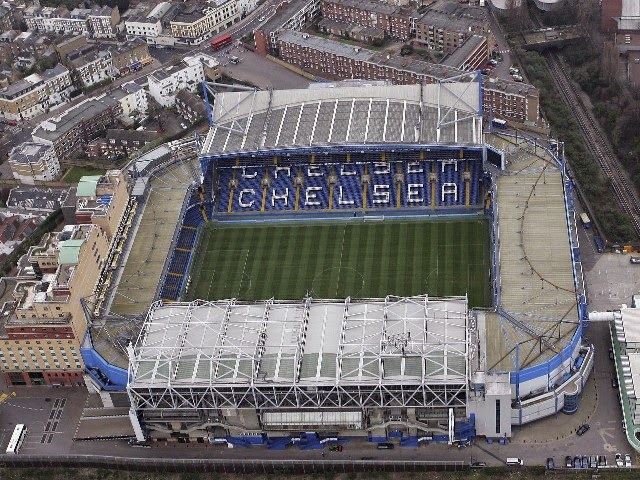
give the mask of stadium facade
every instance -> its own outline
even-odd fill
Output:
[[[266,443],[276,448],[279,439],[310,431],[331,435],[366,435],[374,441],[401,435],[403,444],[414,445],[423,441],[464,441],[480,434],[489,438],[509,438],[512,428],[561,411],[572,413],[578,408],[580,393],[593,365],[593,348],[581,340],[587,321],[570,183],[558,158],[526,138],[483,133],[481,92],[477,79],[471,74],[432,85],[391,86],[377,83],[347,82],[302,90],[264,91],[245,90],[216,94],[211,111],[212,127],[199,148],[201,179],[188,185],[153,304],[145,315],[137,340],[128,347],[128,391],[132,406],[130,416],[138,439],[218,438],[233,443]],[[267,299],[253,304],[235,299],[183,302],[200,228],[207,222],[276,222],[282,219],[308,221],[354,216],[383,220],[392,216],[491,218],[491,274],[492,308],[469,310],[466,297],[435,298],[427,295],[365,299]],[[179,158],[164,159],[137,172],[136,188],[142,202],[152,176],[186,163]]]

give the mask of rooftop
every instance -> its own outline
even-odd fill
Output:
[[[229,155],[233,153],[297,147],[327,146],[333,144],[343,145],[408,144],[458,144],[481,145],[481,122],[478,110],[479,90],[477,82],[456,82],[436,84],[387,86],[362,81],[361,86],[343,86],[339,83],[332,84],[334,88],[324,88],[224,93],[217,96],[212,112],[214,123],[205,140],[201,156]],[[338,130],[332,125],[341,125]]]
[[[154,304],[150,309],[135,347],[135,356],[132,360],[132,387],[161,387],[169,385],[258,384],[268,385],[277,382],[283,385],[340,385],[394,382],[456,384],[466,381],[467,303],[465,297],[439,298],[417,296],[404,298],[393,297],[359,301],[327,301],[306,299],[300,303],[267,301],[259,304],[239,303],[235,301]]]
[[[106,110],[118,105],[118,101],[107,93],[99,97],[92,97],[67,110],[59,116],[48,119],[39,124],[34,130],[32,135],[34,139],[42,139],[50,142],[54,142],[81,123],[89,120],[101,114]]]
[[[447,55],[441,60],[440,64],[455,68],[462,68],[471,53],[487,41],[485,37],[480,35],[472,35],[464,41],[464,43],[454,50],[454,51]],[[486,54],[486,46],[484,50]]]
[[[19,145],[18,145],[12,149],[9,155],[9,160],[12,162],[24,164],[36,164],[42,161],[43,157],[48,150],[52,149],[51,145],[35,142],[25,142]]]
[[[12,188],[7,201],[7,207],[17,209],[51,212],[58,208],[63,204],[69,193],[69,189],[61,189],[43,188],[22,186]]]

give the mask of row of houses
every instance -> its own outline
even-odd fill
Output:
[[[115,38],[117,31],[116,27],[120,21],[120,14],[118,7],[96,6],[89,8],[76,8],[70,11],[65,6],[55,7],[44,7],[32,6],[23,10],[23,19],[29,30],[48,33],[82,34],[96,38]]]

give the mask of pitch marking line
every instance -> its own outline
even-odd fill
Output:
[[[335,293],[334,298],[337,298],[339,288],[339,284],[342,265],[343,255],[344,251],[344,247],[346,232],[346,224],[343,228],[342,242],[341,246],[341,250],[339,262],[338,272],[336,285],[336,289]]]
[[[248,258],[250,251],[250,249],[246,249],[245,261],[244,262],[243,269],[241,274],[241,278],[236,298],[239,298],[243,283],[245,276],[245,272]]]

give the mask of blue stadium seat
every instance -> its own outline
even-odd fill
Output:
[[[292,167],[287,169],[278,168],[273,166],[269,168],[269,174],[271,181],[271,186],[268,188],[265,205],[265,210],[270,210],[274,211],[281,210],[294,210],[295,194],[294,178],[296,169]]]
[[[396,190],[393,179],[395,171],[393,163],[385,162],[370,162],[368,165],[368,172],[370,176],[371,182],[368,187],[367,192],[367,208],[388,208],[396,205]]]
[[[299,208],[304,209],[327,209],[329,205],[328,196],[329,198],[329,187],[327,183],[327,178],[330,171],[328,166],[322,165],[303,165],[301,167],[304,173],[304,185],[301,190]],[[309,188],[313,188],[318,190],[309,190]]]
[[[402,207],[419,207],[430,206],[431,192],[431,187],[428,176],[430,169],[430,162],[408,162],[403,165],[404,177],[404,185],[402,185]],[[410,196],[409,185],[413,185]]]
[[[364,169],[362,164],[347,163],[335,166],[334,171],[338,178],[338,183],[335,185],[333,193],[333,209],[361,209],[363,204],[361,179]]]

